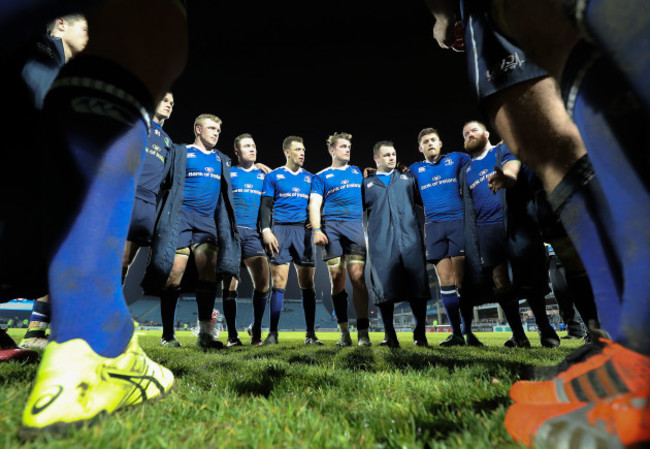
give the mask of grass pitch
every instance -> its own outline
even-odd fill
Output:
[[[195,338],[188,331],[176,334],[185,347],[164,349],[159,346],[160,332],[142,332],[139,341],[150,357],[171,369],[176,377],[176,387],[167,398],[120,411],[91,425],[70,430],[66,436],[54,439],[44,436],[32,442],[20,442],[17,437],[23,407],[38,366],[13,363],[0,363],[0,447],[8,449],[29,448],[302,448],[517,448],[502,425],[509,401],[508,390],[528,366],[557,364],[566,354],[580,345],[582,341],[564,340],[558,350],[541,348],[537,334],[529,334],[533,349],[509,349],[502,346],[509,333],[477,333],[487,347],[442,348],[437,345],[449,334],[428,334],[430,348],[413,348],[411,334],[398,334],[402,348],[393,350],[378,345],[384,334],[371,333],[372,347],[337,348],[337,333],[318,333],[325,346],[304,346],[304,333],[280,332],[280,346],[250,347],[248,335],[239,334],[246,346],[205,353],[194,345]],[[25,330],[10,330],[10,336],[19,341]]]

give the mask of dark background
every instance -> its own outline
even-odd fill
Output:
[[[432,37],[433,18],[421,0],[404,0],[304,2],[287,1],[267,2],[189,1],[190,53],[186,70],[173,87],[177,107],[164,127],[175,142],[193,142],[193,119],[201,113],[213,113],[223,120],[221,139],[216,147],[233,157],[233,140],[239,133],[250,132],[258,146],[258,160],[274,168],[286,163],[280,145],[287,135],[303,136],[307,150],[305,169],[315,173],[332,163],[325,143],[331,133],[344,131],[352,134],[352,164],[363,167],[373,165],[372,147],[378,140],[393,140],[400,160],[409,163],[421,159],[417,149],[417,134],[422,128],[431,126],[438,129],[447,151],[462,149],[461,128],[465,121],[482,117],[468,89],[464,55],[439,48]]]
[[[235,136],[245,132],[251,133],[256,141],[259,161],[275,168],[286,163],[281,147],[282,140],[289,135],[303,136],[307,150],[304,168],[315,173],[332,164],[325,141],[330,134],[344,131],[352,134],[352,164],[362,167],[373,166],[372,147],[378,140],[393,140],[401,162],[409,164],[422,158],[418,151],[417,134],[424,127],[436,127],[444,143],[443,151],[462,150],[461,128],[464,122],[474,119],[484,120],[469,90],[463,54],[440,49],[432,36],[433,18],[422,0],[335,0],[326,2],[292,1],[260,2],[242,1],[232,2],[192,0],[188,6],[190,53],[186,70],[173,86],[176,106],[164,128],[176,143],[189,143],[194,140],[193,121],[200,113],[212,113],[223,119],[222,132],[217,148],[234,158],[233,143]],[[325,303],[329,305],[329,279],[319,250],[316,281],[317,296],[326,298]],[[285,296],[292,299],[301,297],[292,268]],[[242,272],[240,296],[249,297],[253,291],[248,275]]]

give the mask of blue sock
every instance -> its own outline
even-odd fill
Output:
[[[460,304],[455,285],[450,286],[440,286],[440,292],[442,301],[449,321],[454,334],[461,335],[461,327]]]
[[[608,62],[585,45],[574,50],[571,62],[581,67],[583,77],[575,79],[572,85],[575,94],[568,108],[585,141],[595,172],[604,188],[603,193],[611,214],[614,233],[611,243],[621,266],[621,277],[623,284],[619,326],[612,333],[604,323],[609,309],[600,308],[603,327],[618,341],[634,349],[646,352],[650,351],[650,336],[646,329],[650,315],[650,291],[647,279],[650,272],[650,190],[648,186],[648,163],[645,153],[639,149],[638,129],[647,129],[650,124],[647,111],[643,110],[635,100],[624,78]],[[600,305],[598,296],[595,301]],[[590,274],[590,281],[595,282]]]
[[[136,177],[146,143],[147,124],[142,115],[143,110],[153,111],[153,102],[147,90],[138,80],[115,64],[100,58],[80,55],[64,67],[45,102],[45,122],[51,125],[52,158],[47,163],[46,182],[48,186],[45,203],[49,248],[52,256],[49,271],[49,280],[52,314],[52,340],[61,343],[78,338],[85,340],[97,354],[107,357],[120,356],[133,335],[133,322],[122,293],[121,276],[121,261],[134,199]],[[111,78],[111,87],[101,81]],[[118,95],[121,89],[132,96]]]
[[[254,316],[253,325],[254,332],[261,329],[262,320],[265,311],[268,294],[270,292],[260,292],[254,289],[253,296],[253,312]],[[256,336],[259,338],[259,335]]]
[[[271,292],[270,307],[270,331],[274,332],[278,330],[278,326],[283,306],[283,302],[284,294],[286,290],[273,287]]]
[[[30,321],[41,322],[46,323],[50,323],[51,311],[51,306],[49,302],[41,301],[35,301],[30,319]]]

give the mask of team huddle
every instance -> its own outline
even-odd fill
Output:
[[[415,322],[413,334],[414,346],[428,346],[425,325],[427,300],[431,298],[426,262],[435,263],[442,298],[453,332],[441,346],[482,345],[471,331],[473,302],[463,308],[459,299],[465,268],[465,216],[471,208],[474,229],[479,240],[481,264],[494,271],[495,293],[483,296],[500,301],[514,333],[505,346],[530,347],[519,317],[517,292],[508,279],[504,213],[498,190],[515,185],[521,165],[502,145],[492,147],[486,127],[478,121],[467,122],[462,130],[467,152],[443,153],[440,137],[434,128],[423,129],[418,136],[419,150],[425,159],[408,167],[397,166],[397,154],[392,141],[379,141],[372,150],[376,168],[364,171],[350,164],[352,135],[338,132],[326,139],[332,165],[314,175],[303,168],[306,152],[302,137],[288,135],[281,144],[287,164],[274,170],[257,161],[257,148],[252,134],[237,135],[233,144],[237,165],[225,154],[215,148],[221,131],[222,120],[213,114],[199,114],[194,123],[195,141],[189,145],[174,145],[161,127],[172,112],[174,97],[168,92],[154,114],[140,175],[123,264],[124,276],[139,247],[150,246],[152,252],[142,285],[146,292],[161,297],[162,347],[181,346],[174,334],[175,311],[182,285],[196,291],[199,331],[196,344],[203,348],[223,348],[211,318],[220,281],[222,286],[223,312],[228,331],[227,346],[242,346],[236,327],[238,277],[241,265],[246,267],[253,284],[253,320],[248,329],[252,345],[277,344],[279,323],[291,262],[295,268],[301,293],[306,328],[305,344],[322,345],[315,332],[316,297],[314,286],[317,246],[321,248],[330,276],[332,305],[340,332],[339,346],[351,346],[346,277],[350,279],[359,346],[370,346],[368,317],[370,299],[380,308],[386,336],[380,345],[400,347],[393,323],[394,303],[409,301]],[[555,347],[561,343],[542,309],[534,308],[544,346]],[[262,320],[268,302],[270,309],[269,333],[262,341]],[[191,256],[196,267],[196,279],[182,281]],[[547,282],[531,288],[541,304],[548,288]],[[416,208],[423,207],[425,222],[422,228]],[[463,183],[467,184],[469,202],[463,200]]]

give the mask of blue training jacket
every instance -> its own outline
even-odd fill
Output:
[[[367,281],[369,296],[376,304],[429,299],[430,295],[422,230],[416,209],[416,204],[422,204],[415,178],[408,172],[404,173],[394,170],[388,187],[375,174],[363,180],[362,189],[362,196],[364,212],[364,230],[367,237],[369,274]]]
[[[157,219],[152,240],[151,255],[142,284],[145,294],[160,294],[171,271],[177,248],[177,243],[180,232],[180,212],[183,199],[186,165],[186,145],[174,144],[165,163],[165,173],[166,187],[162,189],[157,206]],[[238,279],[241,259],[241,245],[234,215],[234,202],[230,175],[231,161],[229,157],[215,149],[222,161],[221,192],[215,214],[218,247],[217,270],[217,276],[232,276]],[[188,284],[191,280],[184,275],[183,282],[183,287],[192,288]]]

